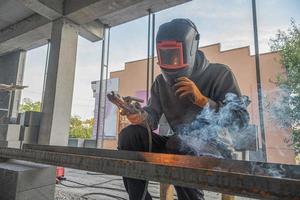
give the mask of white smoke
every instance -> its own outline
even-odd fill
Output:
[[[243,131],[247,128],[249,120],[249,116],[246,109],[250,102],[247,96],[238,97],[237,95],[231,93],[227,93],[223,105],[217,112],[207,106],[201,111],[191,123],[180,126],[176,131],[185,145],[180,146],[182,151],[187,151],[183,148],[192,148],[192,154],[198,156],[210,156],[218,158],[231,158],[231,154],[237,144],[242,143],[248,140],[252,140],[253,135]],[[263,100],[265,110],[268,114],[268,117],[273,123],[282,128],[290,127],[294,122],[293,120],[295,116],[290,115],[293,110],[293,95],[288,88],[280,88],[267,93],[267,94]],[[286,169],[281,165],[276,165],[257,162],[253,162],[251,173],[259,175],[268,175],[277,178],[281,178],[285,177]],[[299,115],[299,113],[295,112],[293,114]]]
[[[240,131],[247,127],[249,119],[248,113],[246,109],[250,102],[248,97],[246,96],[239,97],[233,93],[229,93],[225,95],[224,105],[217,112],[208,106],[203,109],[190,124],[185,124],[177,128],[176,132],[183,142],[193,149],[194,153],[198,156],[203,156],[203,155],[216,157],[221,158],[231,158],[231,153],[236,142],[241,142],[236,140],[236,135],[243,131]],[[245,135],[243,139],[247,140],[247,135]],[[181,148],[185,148],[184,144]]]

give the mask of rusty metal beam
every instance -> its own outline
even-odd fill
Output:
[[[197,157],[166,154],[104,150],[84,148],[60,147],[33,145],[26,145],[23,150],[6,148],[0,148],[0,157],[31,161],[53,165],[62,166],[78,169],[117,175],[166,183],[188,187],[199,188],[228,194],[232,194],[256,198],[273,199],[300,199],[299,189],[300,187],[300,167],[292,165],[271,164],[255,162],[225,160],[206,157]],[[281,178],[273,177],[275,171]]]

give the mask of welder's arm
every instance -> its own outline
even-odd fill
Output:
[[[216,84],[214,85],[213,90],[213,96],[209,98],[209,106],[217,111],[225,104],[224,99],[225,101],[225,95],[229,93],[231,93],[235,94],[239,97],[241,98],[241,92],[236,79],[232,71],[228,69],[225,73],[220,75],[217,80],[218,80]],[[240,128],[246,126],[249,122],[249,114],[246,108],[244,107],[240,107],[238,108],[240,109],[232,111],[234,112],[233,114],[235,117],[234,123],[239,124]]]
[[[146,121],[149,125],[152,130],[153,130],[157,129],[159,122],[160,119],[162,115],[162,111],[160,99],[159,94],[158,83],[156,79],[151,88],[151,96],[148,102],[147,106],[143,107],[146,113]]]
[[[219,75],[216,80],[217,80],[213,87],[212,88],[213,93],[209,100],[210,106],[212,108],[216,110],[217,110],[222,106],[225,99],[225,95],[229,93],[233,93],[237,95],[239,97],[241,97],[241,92],[236,79],[232,71],[231,70],[227,70],[222,74]]]

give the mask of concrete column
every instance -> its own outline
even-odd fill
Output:
[[[46,78],[42,112],[42,116],[38,141],[39,144],[59,145],[66,146],[68,143],[68,135],[71,111],[73,91],[75,71],[76,58],[78,34],[76,25],[64,18],[61,18],[53,22],[51,37],[51,43],[48,68]]]
[[[22,85],[23,81],[24,65],[25,65],[26,51],[20,50],[7,54],[6,54],[0,57],[0,83],[3,84],[7,84]],[[10,92],[0,92],[0,123],[7,123],[8,121],[7,119],[9,106],[10,104],[10,114],[9,118],[13,118],[13,119],[17,118],[18,111],[20,100],[21,94],[21,90],[17,90],[17,91],[11,93],[11,99],[10,96]]]

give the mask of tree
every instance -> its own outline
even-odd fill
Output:
[[[20,110],[21,112],[32,111],[40,112],[41,110],[41,103],[40,101],[36,101],[34,102],[30,99],[26,99],[23,104],[20,105]]]
[[[88,119],[84,121],[83,122],[79,116],[72,116],[70,120],[70,126],[69,133],[69,137],[74,138],[82,138],[86,139],[91,138],[93,130],[93,117],[92,119]]]
[[[93,118],[82,121],[80,117],[78,116],[72,116],[70,120],[69,135],[69,137],[74,138],[82,138],[86,139],[91,138],[93,131],[94,124],[94,120]],[[20,105],[20,110],[21,112],[32,111],[40,112],[41,110],[41,102],[38,101],[34,102],[30,99],[25,99],[23,104]]]
[[[94,123],[94,118],[90,118],[92,119],[85,119],[87,120],[83,121],[83,125],[87,128],[87,131],[91,137],[92,133],[93,135]]]
[[[275,38],[271,40],[271,49],[274,51],[278,51],[281,57],[280,63],[285,67],[286,71],[286,75],[280,74],[276,80],[276,84],[281,88],[288,94],[284,100],[281,104],[282,109],[280,110],[284,113],[287,113],[286,119],[289,123],[292,132],[290,140],[289,140],[298,154],[300,153],[300,27],[296,24],[294,20],[291,20],[291,25],[289,29],[285,32],[283,31],[279,31]]]

